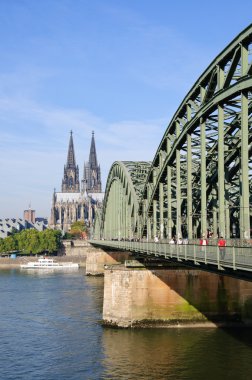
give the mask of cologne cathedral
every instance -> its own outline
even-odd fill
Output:
[[[80,187],[79,174],[79,168],[76,164],[72,131],[71,130],[68,150],[67,161],[64,170],[62,182],[61,192],[56,192],[54,189],[51,213],[51,228],[59,229],[66,232],[70,229],[72,223],[76,221],[85,221],[89,226],[93,224],[96,208],[101,206],[104,194],[102,192],[100,167],[98,164],[95,145],[94,132],[92,132],[91,146],[90,148],[89,161],[84,164],[83,178],[82,178]]]

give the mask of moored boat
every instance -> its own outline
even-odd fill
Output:
[[[49,258],[40,258],[36,261],[31,261],[24,264],[21,264],[20,267],[22,269],[75,269],[79,268],[79,264],[78,263],[68,262],[57,262],[53,259]]]

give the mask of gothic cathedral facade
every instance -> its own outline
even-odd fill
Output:
[[[73,222],[81,220],[85,221],[88,225],[92,225],[94,220],[96,208],[101,206],[103,199],[104,193],[102,193],[101,176],[100,165],[98,165],[94,136],[94,132],[92,132],[91,146],[90,148],[89,161],[84,164],[84,169],[83,178],[81,182],[82,185],[80,189],[79,172],[79,168],[76,164],[73,138],[73,134],[71,130],[68,150],[67,161],[64,170],[62,182],[61,192],[56,192],[54,189],[51,212],[51,228],[59,229],[65,232],[69,231]]]

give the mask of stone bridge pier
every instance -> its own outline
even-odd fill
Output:
[[[216,274],[208,273],[200,270],[180,268],[163,268],[149,269],[142,266],[135,268],[128,268],[123,265],[107,265],[104,274],[104,289],[103,322],[108,325],[122,327],[183,327],[252,326],[252,282],[250,282]]]
[[[93,248],[93,250],[86,253],[86,275],[104,275],[106,265],[117,265],[123,263],[131,257],[131,254],[128,252],[122,251],[124,252],[109,250],[108,251],[100,248]]]

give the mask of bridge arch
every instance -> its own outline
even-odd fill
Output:
[[[161,238],[170,238],[173,234],[187,237],[191,239],[210,232],[215,236],[222,235],[228,238],[232,236],[248,239],[250,235],[251,213],[251,167],[252,94],[252,26],[250,25],[229,44],[215,59],[195,83],[180,105],[167,128],[156,153],[144,189],[140,208],[142,213],[146,215],[142,227],[142,235],[153,237],[158,234]]]
[[[108,239],[114,239],[118,240],[125,239],[134,239],[138,236],[140,227],[139,210],[139,203],[145,181],[151,164],[147,162],[117,161],[112,166],[109,173],[107,181],[105,195],[101,217],[100,227],[100,231],[101,238]],[[95,235],[96,237],[98,228],[95,226]]]
[[[252,215],[251,209],[252,199],[251,191],[252,187],[252,24],[243,31],[216,57],[199,78],[185,97],[176,111],[163,136],[152,163],[114,162],[108,177],[104,204],[101,220],[101,228],[104,238],[131,238],[137,236],[152,239],[157,235],[162,239],[170,239],[173,234],[191,239],[210,233],[215,236],[234,237],[249,240]],[[141,166],[144,170],[141,176],[134,175]]]

